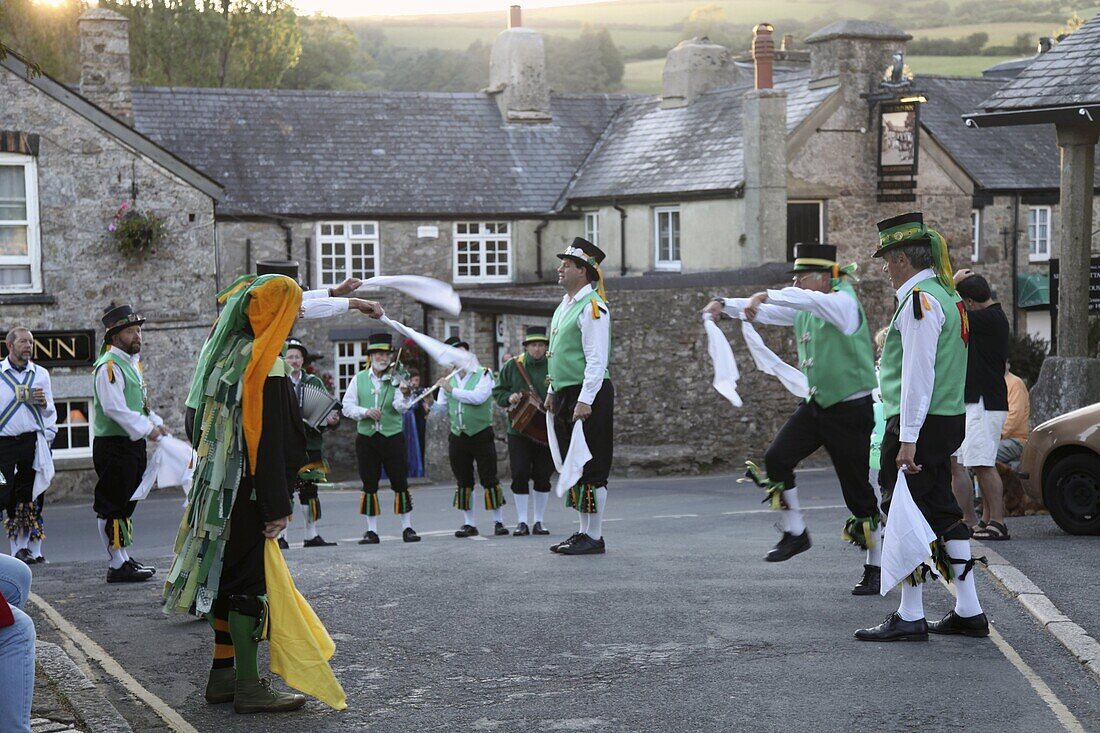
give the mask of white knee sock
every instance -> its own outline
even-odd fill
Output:
[[[955,613],[961,617],[970,617],[983,613],[978,599],[974,577],[976,570],[972,569],[961,581],[957,576],[964,571],[964,565],[954,564],[953,569],[957,575],[954,581],[956,588],[956,596]],[[948,556],[956,560],[969,560],[972,558],[970,540],[949,540],[945,542]]]
[[[492,515],[494,523],[503,523],[503,507],[498,507],[492,511]]]
[[[787,531],[794,535],[801,535],[806,529],[799,506],[798,496],[796,487],[782,492],[782,496],[789,508],[784,512],[787,525]]]
[[[19,540],[16,538],[9,538],[10,550],[10,555],[14,557],[20,548],[19,545]]]
[[[123,547],[118,550],[124,562],[130,562],[130,557],[129,557],[127,548]]]
[[[907,581],[903,581],[901,588],[901,602],[898,611],[898,613],[904,621],[916,621],[924,617],[922,589],[923,591],[923,584],[913,587]]]
[[[411,511],[398,515],[401,517],[403,530],[411,528],[411,517],[412,511]]]
[[[513,498],[515,503],[517,516],[517,524],[527,524],[528,514],[529,494],[521,494],[513,493]]]
[[[287,533],[287,529],[285,527],[284,529],[280,531],[277,537],[277,539],[286,540]]]
[[[535,491],[534,496],[533,520],[536,524],[542,522],[544,517],[544,512],[550,496],[550,492],[541,492]]]
[[[101,518],[97,518],[97,522],[99,531],[99,536],[108,555],[108,559],[113,559],[113,556],[106,533],[107,520]],[[15,546],[15,540],[13,540],[13,549]],[[14,549],[12,554],[14,555]]]
[[[476,517],[475,510],[471,509],[472,510],[463,510],[463,524],[471,526],[476,526]]]
[[[40,557],[42,554],[41,549],[42,541],[43,540],[39,539],[29,541],[29,542],[27,547],[31,554],[35,558]]]
[[[883,532],[883,528],[881,526],[872,531],[873,546],[866,551],[866,556],[865,563],[868,565],[877,566],[881,566],[881,556]]]
[[[308,508],[304,520],[304,524],[305,528],[304,539],[308,541],[316,537],[318,534],[316,526],[316,521],[312,519],[308,515]]]
[[[607,491],[606,487],[602,487],[595,490],[596,503],[597,509],[596,513],[589,515],[589,529],[587,533],[590,537],[597,540],[602,538],[602,522],[605,510],[607,499]]]
[[[367,516],[368,531],[377,533],[377,524],[378,516],[371,516]]]
[[[590,515],[582,512],[578,512],[579,516],[579,533],[587,534],[589,528],[590,520]]]

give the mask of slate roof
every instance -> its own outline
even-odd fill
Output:
[[[1039,108],[1100,104],[1100,15],[1097,15],[1068,36],[1051,50],[1037,57],[1012,81],[1006,84],[977,106],[988,112],[1006,112]]]
[[[972,178],[984,190],[1058,189],[1060,180],[1060,156],[1053,126],[1046,128],[1020,126],[969,128],[960,116],[972,110],[1006,83],[1004,79],[920,76],[914,81],[929,100],[921,107],[920,118],[922,126]]]
[[[659,98],[651,97],[633,99],[625,103],[576,177],[565,197],[571,200],[647,197],[669,194],[729,193],[743,184],[742,106],[744,93],[752,86],[748,79],[732,87],[703,94],[686,107],[662,109]],[[791,73],[776,81],[776,88],[787,91],[787,131],[792,131],[836,90],[836,86],[808,89],[809,71]]]
[[[495,215],[549,212],[626,96],[597,94],[552,96],[552,123],[535,125],[503,124],[494,98],[482,93],[360,92],[170,88],[134,88],[133,99],[135,128],[226,186],[225,197],[219,206],[219,214],[309,216],[326,214],[419,215]]]

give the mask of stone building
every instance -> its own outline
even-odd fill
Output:
[[[105,75],[93,94],[139,133],[225,187],[212,209],[217,229],[201,277],[222,284],[263,258],[296,258],[309,287],[327,287],[350,275],[427,274],[454,283],[465,309],[456,319],[381,292],[390,315],[440,338],[460,332],[487,366],[518,350],[524,326],[547,321],[558,299],[555,256],[575,236],[587,236],[609,253],[604,268],[615,326],[612,371],[618,385],[616,451],[619,472],[699,471],[757,456],[795,401],[745,363],[743,387],[754,399],[740,412],[714,398],[698,311],[713,294],[744,295],[787,281],[785,264],[796,241],[830,241],[863,266],[860,288],[874,328],[886,324],[893,292],[870,256],[877,243],[875,220],[916,208],[948,238],[956,265],[972,259],[989,276],[1019,329],[1044,333],[1042,316],[1016,306],[1042,307],[1041,297],[1021,302],[1017,283],[1045,272],[1045,259],[1056,255],[1058,157],[1053,135],[1036,128],[969,130],[960,118],[1006,79],[906,78],[901,57],[909,35],[881,23],[840,20],[809,36],[803,49],[770,47],[771,27],[760,26],[755,58],[738,58],[705,39],[687,40],[669,52],[661,96],[556,93],[547,87],[541,37],[520,24],[518,8],[493,47],[488,88],[475,94],[130,88],[128,74]],[[354,314],[330,321],[300,324],[295,333],[323,358],[317,367],[342,388],[362,363],[365,340],[375,324]],[[882,164],[880,118],[890,104],[919,111],[919,127],[892,129],[888,139],[909,167]],[[332,457],[347,476],[352,463],[351,439],[334,435]],[[195,290],[187,308],[209,308],[214,284]],[[794,354],[788,333],[765,335],[781,354]],[[93,44],[84,49],[91,67],[103,52]]]

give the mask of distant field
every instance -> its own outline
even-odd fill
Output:
[[[405,25],[381,25],[388,40],[394,46],[425,49],[434,48],[453,50],[464,50],[477,39],[490,45],[504,26],[436,26],[416,27]],[[670,48],[679,42],[679,32],[639,29],[616,29],[610,30],[614,42],[628,52],[655,45]],[[556,27],[540,28],[532,21],[529,26],[541,31],[545,35],[555,35],[573,38],[580,34],[581,28]]]
[[[625,63],[623,82],[624,88],[628,91],[655,94],[660,93],[663,67],[665,62],[663,59],[640,61]]]
[[[1052,34],[1058,24],[1038,22],[1015,22],[1011,23],[999,23],[947,26],[940,28],[923,28],[911,29],[907,32],[916,37],[962,39],[974,33],[983,32],[989,35],[988,45],[1005,45],[1013,43],[1018,34],[1027,33],[1036,38]]]

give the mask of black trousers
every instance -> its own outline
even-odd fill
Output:
[[[265,524],[261,516],[258,504],[251,499],[253,492],[253,478],[246,470],[242,476],[230,517],[230,534],[223,556],[223,567],[218,590],[218,598],[228,598],[230,594],[251,595],[264,595],[266,591],[266,580],[264,562],[265,537],[263,533]]]
[[[10,520],[14,515],[16,504],[32,502],[33,486],[35,475],[33,464],[35,456],[37,436],[37,432],[30,432],[10,437],[0,437],[0,470],[7,484],[0,485],[0,509],[5,509]]]
[[[944,416],[928,415],[918,436],[915,448],[915,462],[922,467],[920,473],[907,475],[907,484],[914,501],[935,533],[944,540],[970,539],[970,530],[962,521],[962,512],[952,492],[950,456],[961,446],[965,429],[965,415]],[[897,478],[896,458],[900,450],[900,421],[898,415],[887,420],[881,451],[879,481],[883,497],[883,509],[888,513],[890,500]]]
[[[869,480],[869,445],[874,422],[872,397],[868,396],[823,408],[811,402],[802,402],[787,420],[766,452],[764,457],[768,478],[773,481],[781,481],[788,490],[796,486],[794,470],[799,463],[823,445],[833,464],[847,506],[855,517],[872,517],[878,514],[877,500]]]
[[[119,519],[131,517],[138,502],[129,500],[140,483],[147,461],[145,440],[132,441],[123,436],[96,437],[93,443],[93,465],[98,477],[94,492],[93,508],[100,519]]]
[[[406,442],[402,431],[388,437],[377,432],[370,436],[358,433],[356,437],[356,451],[359,474],[363,485],[363,491],[369,493],[377,493],[383,467],[394,492],[404,492],[408,489],[407,478],[408,471]]]
[[[604,379],[592,405],[592,413],[583,423],[583,430],[586,442],[593,457],[586,464],[578,483],[599,487],[606,486],[610,472],[613,457],[614,397],[614,387],[609,379]],[[563,458],[567,452],[573,428],[573,414],[582,385],[572,385],[555,392],[556,410],[554,418],[554,430]]]
[[[497,461],[494,432],[491,426],[473,435],[450,433],[448,443],[450,464],[459,488],[473,488],[475,480],[475,463],[482,488],[494,488],[498,483]]]
[[[534,491],[546,493],[550,491],[551,477],[554,470],[553,461],[549,447],[537,443],[525,436],[508,433],[507,439],[512,477],[511,489],[514,494],[529,495],[529,483],[533,482]]]

